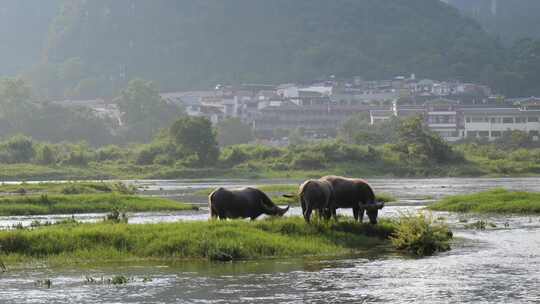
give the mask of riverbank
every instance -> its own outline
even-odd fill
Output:
[[[300,217],[288,218],[274,218],[250,222],[241,220],[229,221],[204,221],[135,225],[131,224],[107,222],[92,224],[71,223],[31,229],[0,231],[0,246],[2,250],[2,259],[6,264],[36,260],[54,263],[90,263],[94,262],[160,259],[183,259],[234,260],[317,256],[344,256],[373,250],[383,252],[391,249],[391,239],[400,237],[398,232],[402,223],[382,219],[378,225],[361,224],[348,219],[342,219],[338,222],[333,221],[308,224]],[[449,238],[445,237],[441,242],[448,242]],[[441,247],[440,251],[450,249]],[[398,248],[405,251],[409,248]]]
[[[501,176],[538,176],[537,172],[501,173],[480,170],[475,164],[439,166],[427,168],[416,172],[391,164],[376,164],[354,162],[349,164],[337,163],[328,163],[325,168],[315,169],[297,169],[291,168],[273,169],[261,163],[241,165],[230,168],[201,168],[197,169],[171,166],[167,165],[143,165],[112,163],[93,163],[83,166],[56,165],[50,166],[31,164],[0,164],[0,181],[18,181],[31,180],[35,181],[58,180],[100,180],[123,179],[183,179],[206,178],[230,178],[255,179],[275,179],[279,178],[296,179],[318,178],[325,175],[359,176],[372,178],[379,177],[393,178],[408,177],[462,177]]]
[[[534,192],[512,191],[504,189],[495,189],[489,191],[481,192],[472,194],[449,196],[429,206],[428,209],[436,211],[466,212],[483,213],[523,214],[540,214],[540,193]]]

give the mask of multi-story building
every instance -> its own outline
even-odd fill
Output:
[[[401,106],[394,103],[392,109],[370,111],[372,125],[387,120],[393,117],[405,117],[413,115],[422,115],[427,126],[432,130],[448,141],[455,141],[466,138],[483,138],[489,140],[494,140],[502,136],[507,132],[516,130],[528,133],[535,140],[539,140],[540,130],[540,98],[521,99],[518,103],[511,103],[492,105],[463,105],[456,101],[448,99],[438,99],[426,102],[422,107],[405,105]]]

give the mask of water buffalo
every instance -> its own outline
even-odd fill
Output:
[[[332,186],[334,191],[335,201],[331,210],[332,215],[336,218],[336,208],[352,208],[355,220],[363,221],[364,210],[366,210],[371,224],[377,224],[378,210],[383,208],[384,204],[375,201],[375,195],[372,189],[366,181],[359,179],[348,178],[337,176],[325,176],[319,180],[329,182]]]
[[[312,210],[317,210],[320,217],[324,215],[328,219],[330,216],[330,208],[333,203],[333,198],[334,198],[332,186],[329,182],[317,180],[308,180],[301,184],[298,191],[298,197],[300,201],[304,218],[309,223],[310,221]],[[283,195],[286,197],[293,197],[290,195]]]
[[[282,216],[289,210],[289,206],[282,208],[276,206],[266,194],[260,190],[249,187],[241,189],[229,190],[220,187],[212,192],[209,196],[209,204],[210,214],[212,218],[220,217],[218,219],[251,218],[252,221],[262,214],[274,216]]]

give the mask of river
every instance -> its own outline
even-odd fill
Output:
[[[386,254],[374,257],[351,257],[339,260],[294,259],[284,260],[249,261],[230,263],[210,263],[200,262],[154,263],[51,268],[37,265],[23,269],[14,269],[0,275],[0,303],[263,303],[540,303],[540,216],[468,216],[439,212],[433,216],[446,218],[453,227],[456,240],[451,251],[422,259],[414,259],[398,255]],[[392,217],[404,212],[413,212],[440,197],[453,194],[474,192],[496,187],[520,190],[540,191],[540,178],[502,178],[495,179],[370,179],[375,191],[393,194],[400,201],[384,208],[381,217]],[[260,181],[237,181],[233,182],[217,181],[131,181],[150,195],[163,195],[180,199],[190,197],[190,190],[218,186],[260,185]],[[130,223],[207,219],[208,213],[203,207],[201,211],[157,214],[130,214]],[[119,286],[86,282],[85,277],[110,278],[115,275],[123,275],[130,278],[130,283]],[[462,228],[464,216],[470,223],[480,218],[495,223],[497,227],[481,231]],[[0,225],[18,221],[32,221],[33,217],[8,218],[2,217]],[[91,221],[104,217],[100,214],[80,215],[80,219]],[[36,284],[37,280],[51,279],[51,288]],[[298,208],[292,208],[291,214],[299,214]],[[289,181],[265,181],[275,183]]]

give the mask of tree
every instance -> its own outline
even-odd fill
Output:
[[[511,150],[515,150],[521,148],[528,148],[533,145],[533,141],[531,137],[527,132],[516,130],[509,131],[503,132],[503,136],[496,140],[495,143],[498,146],[504,149]]]
[[[222,121],[217,124],[217,140],[221,146],[226,146],[247,143],[254,139],[252,127],[248,125],[243,123],[237,118],[230,118]]]
[[[21,78],[6,78],[1,80],[0,81],[0,119],[5,119],[13,129],[20,129],[20,127],[24,125],[24,118],[28,116],[30,107],[29,101],[31,96],[31,89]]]
[[[399,119],[395,118],[382,122],[378,123],[375,125],[371,125],[368,113],[362,113],[351,117],[345,121],[339,130],[339,135],[347,141],[350,142],[363,145],[368,144],[374,144],[393,143],[397,141],[397,131],[399,124]]]
[[[215,164],[219,155],[219,150],[216,135],[209,120],[203,117],[185,117],[177,120],[170,129],[170,134],[176,144],[180,146],[189,153],[195,154],[198,158],[200,164],[207,165]]]
[[[129,140],[139,140],[148,141],[161,129],[169,125],[182,114],[182,110],[178,107],[174,105],[168,104],[162,99],[157,88],[152,82],[139,79],[136,79],[129,82],[128,86],[122,91],[119,97],[115,100],[123,114],[122,118],[126,128],[124,135]]]
[[[401,121],[398,131],[398,141],[393,147],[395,151],[402,153],[408,161],[425,165],[429,163],[444,163],[458,158],[450,146],[438,135],[428,129],[424,124],[422,116],[418,116]]]
[[[31,161],[35,154],[34,144],[31,138],[22,135],[18,135],[11,138],[5,143],[3,148],[8,156],[8,162],[13,163],[26,163]]]

